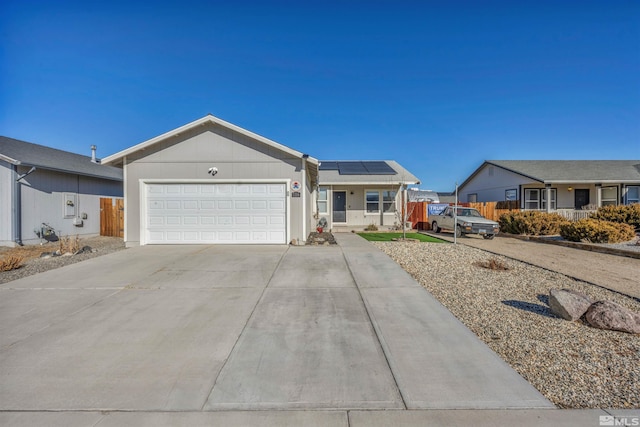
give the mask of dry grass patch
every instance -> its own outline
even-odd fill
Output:
[[[507,271],[511,268],[504,262],[496,258],[492,258],[485,261],[477,261],[472,264],[474,265],[483,268],[496,271]]]
[[[10,256],[0,261],[0,271],[9,271],[17,269],[22,266],[24,261],[24,257],[18,256]]]

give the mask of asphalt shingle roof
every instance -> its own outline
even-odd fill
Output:
[[[28,166],[87,176],[119,181],[123,181],[123,172],[121,168],[103,165],[91,162],[91,157],[39,145],[7,137],[0,136],[0,157],[3,157],[12,164]]]
[[[582,182],[615,181],[623,182],[640,181],[640,160],[487,160],[486,163],[495,165],[542,182]]]

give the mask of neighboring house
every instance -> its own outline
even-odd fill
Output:
[[[408,188],[408,202],[421,202],[436,203],[440,203],[440,198],[439,193],[431,190],[422,190],[415,188]]]
[[[340,174],[340,168],[332,171],[330,163],[323,166],[314,158],[210,115],[103,159],[103,163],[124,168],[125,184],[125,241],[128,246],[151,244],[210,243],[270,244],[304,243],[309,233],[315,230],[319,217],[326,216],[331,222],[335,206],[333,189],[343,197],[345,209],[340,212],[346,219],[356,212],[353,221],[360,225],[381,220],[380,210],[389,209],[388,200],[395,204],[401,176],[410,176],[409,182],[416,180],[394,162],[379,162],[375,164],[385,169],[385,175],[370,175],[368,170],[350,170],[348,177]],[[319,179],[319,173],[331,173],[335,178],[325,186]],[[384,221],[392,222],[393,213],[383,213]],[[365,197],[369,197],[368,208],[365,208]],[[392,165],[389,171],[381,164]],[[317,212],[319,205],[323,213]]]
[[[95,158],[95,150],[92,157],[72,153],[6,137],[0,137],[0,245],[9,246],[40,242],[43,235],[43,223],[51,227],[58,236],[95,235],[100,234],[100,197],[123,197],[122,169],[99,164]]]
[[[407,186],[419,184],[419,180],[395,161],[322,161],[320,165],[320,187],[317,194],[318,216],[326,219],[331,230],[336,231],[349,231],[353,229],[361,229],[371,224],[378,226],[391,226],[402,223],[396,211],[402,212],[402,195]]]
[[[608,205],[630,204],[640,202],[640,160],[604,160],[584,161],[538,160],[534,161],[518,160],[486,161],[460,185],[458,191],[460,202],[479,202],[513,200],[520,200],[520,208],[528,210],[540,210],[551,211],[565,209],[583,209]]]

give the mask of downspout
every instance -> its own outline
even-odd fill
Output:
[[[12,220],[13,232],[13,238],[15,243],[20,246],[23,246],[23,243],[21,239],[22,235],[21,229],[22,225],[21,218],[21,190],[20,177],[18,173],[18,166],[14,164],[13,169],[13,179],[12,206],[13,222]]]
[[[306,195],[306,170],[308,154],[303,154],[302,159],[301,181],[302,193],[301,197],[303,212],[302,235],[302,241],[306,243],[306,225],[307,225],[306,221],[308,220],[307,216]]]

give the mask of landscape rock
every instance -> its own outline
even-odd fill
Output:
[[[73,255],[77,255],[85,253],[92,253],[93,250],[92,249],[90,246],[83,246],[83,247],[73,254]]]
[[[568,289],[550,289],[549,307],[552,313],[566,320],[573,321],[580,319],[587,311],[592,304],[593,303],[588,296],[580,292]]]
[[[632,311],[616,303],[608,301],[597,301],[590,306],[586,313],[585,317],[587,321],[591,326],[602,329],[606,329],[620,331],[635,334],[640,334],[640,314]]]

